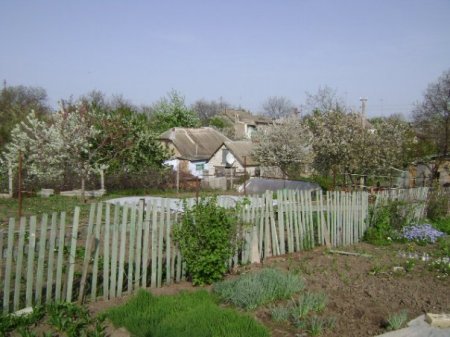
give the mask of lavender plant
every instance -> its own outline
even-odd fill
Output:
[[[444,233],[434,228],[429,224],[420,224],[416,225],[404,226],[401,233],[401,237],[409,241],[415,241],[419,243],[435,243],[439,237],[444,236]]]

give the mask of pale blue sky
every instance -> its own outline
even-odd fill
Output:
[[[108,94],[121,94],[135,104],[151,104],[172,89],[180,91],[189,103],[201,98],[218,100],[220,96],[231,104],[258,112],[267,96],[286,96],[299,106],[305,101],[305,91],[315,93],[320,85],[327,85],[337,90],[350,105],[357,107],[361,96],[368,97],[368,112],[371,116],[396,112],[408,113],[413,102],[420,100],[427,85],[450,67],[450,0],[349,0],[247,1],[243,0],[199,1],[119,1],[115,0],[47,1],[0,0],[0,79],[11,85],[31,85],[45,88],[53,105],[61,98],[76,97],[96,88]]]

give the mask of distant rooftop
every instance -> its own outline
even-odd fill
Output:
[[[184,159],[192,161],[199,160],[208,160],[224,142],[229,141],[229,139],[221,133],[213,128],[209,127],[195,128],[183,128],[175,127],[166,131],[159,136],[160,140],[172,142],[173,144],[180,154],[180,159]]]

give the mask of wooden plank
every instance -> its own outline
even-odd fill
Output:
[[[64,250],[65,228],[65,219],[66,213],[61,211],[60,218],[60,223],[58,243],[58,251],[56,268],[56,279],[55,300],[57,301],[61,299],[62,280],[62,276],[64,263]]]
[[[56,211],[52,215],[49,242],[49,252],[48,257],[47,274],[46,297],[46,302],[48,303],[51,301],[53,293],[53,286],[54,264],[55,246],[57,227],[57,215]]]
[[[135,251],[136,229],[136,217],[137,209],[136,205],[132,205],[130,208],[131,213],[129,231],[129,242],[128,259],[127,292],[130,293],[133,291],[133,283],[135,256]]]
[[[22,217],[20,220],[19,235],[19,240],[18,244],[17,255],[15,275],[15,286],[14,291],[13,310],[16,311],[19,309],[19,305],[21,290],[22,268],[24,251],[25,236],[26,224],[26,218]]]
[[[164,209],[163,205],[164,203],[161,199],[160,206],[159,226],[158,249],[158,255],[157,262],[158,260],[157,269],[157,287],[161,287],[162,285],[162,270],[163,246],[164,242],[163,241],[164,237],[165,221],[164,213]]]
[[[156,200],[155,198],[153,201],[152,199],[152,212],[151,235],[151,287],[154,288],[157,286],[157,232],[158,228],[157,221],[157,214],[158,216]]]
[[[4,256],[4,231],[2,230],[0,230],[0,280],[3,280],[3,274],[4,262],[3,264]]]
[[[5,275],[3,295],[3,312],[8,314],[9,309],[11,285],[13,252],[14,248],[15,226],[15,219],[10,217],[8,226],[7,249],[6,263],[5,270]]]
[[[103,258],[103,299],[106,300],[109,298],[110,264],[110,237],[111,217],[110,219],[111,203],[105,203],[105,216],[104,235]]]
[[[33,283],[35,274],[34,273],[35,258],[36,242],[36,226],[37,220],[36,216],[30,216],[30,227],[28,241],[28,250],[27,269],[26,274],[27,272],[26,281],[26,294],[25,301],[26,307],[32,306],[33,294]]]
[[[35,300],[36,304],[41,304],[42,300],[42,296],[43,278],[44,272],[45,254],[46,248],[47,230],[48,218],[47,214],[43,214],[41,220],[41,226],[40,230],[39,243],[38,261],[36,276]]]
[[[141,286],[145,288],[146,286],[147,288],[147,279],[148,275],[147,275],[149,260],[149,248],[150,226],[150,221],[152,210],[152,206],[150,202],[149,202],[146,209],[145,216],[145,220],[143,224],[144,230],[143,241],[143,245],[142,268],[142,279]]]
[[[101,244],[101,240],[102,236],[100,235],[102,227],[103,203],[98,203],[97,208],[97,213],[95,226],[94,231],[94,246],[93,244],[94,252],[93,251],[94,258],[92,272],[91,298],[93,301],[96,299],[97,295],[98,273]]]
[[[76,261],[76,251],[78,235],[79,220],[80,212],[80,207],[75,207],[73,219],[73,222],[70,246],[69,265],[67,281],[67,286],[66,299],[67,303],[72,301],[72,297],[74,276]]]
[[[172,283],[171,276],[171,241],[170,237],[171,233],[171,214],[170,203],[169,199],[166,199],[167,201],[165,209],[166,219],[166,240],[165,244],[166,250],[166,284],[169,284],[168,285]]]
[[[280,251],[279,244],[278,236],[276,228],[275,220],[275,216],[273,206],[273,193],[269,194],[269,209],[270,221],[272,237],[272,251],[274,256],[280,255]]]
[[[295,236],[295,247],[296,251],[300,251],[301,250],[300,241],[299,220],[298,203],[297,197],[298,193],[295,191],[291,190],[289,191],[290,203],[290,211],[292,220],[292,224],[293,232]]]
[[[280,252],[281,254],[285,254],[286,250],[285,249],[285,236],[284,215],[284,206],[283,193],[279,192],[277,194],[277,203],[278,201],[277,208],[277,212],[279,228],[280,248]]]
[[[128,215],[129,205],[126,204],[123,209],[120,240],[119,261],[118,277],[116,297],[120,297],[122,295],[123,287],[124,269],[126,244]]]
[[[111,251],[112,249],[111,256],[111,265],[110,288],[110,292],[109,294],[110,298],[115,298],[117,293],[116,285],[117,283],[117,268],[118,252],[119,242],[118,242],[120,222],[119,221],[119,214],[121,208],[119,204],[116,204],[114,211],[114,223],[112,229],[113,233],[112,234]]]
[[[84,299],[84,291],[86,286],[87,278],[89,270],[89,266],[92,252],[92,248],[94,244],[94,239],[92,231],[93,231],[94,221],[95,216],[96,204],[92,203],[90,207],[86,237],[85,251],[84,255],[82,271],[82,275],[80,283],[80,288],[78,300],[78,303],[83,303]]]
[[[135,260],[136,264],[135,273],[135,289],[139,288],[141,281],[141,268],[142,246],[142,238],[143,222],[145,202],[142,198],[139,203],[138,210],[138,214],[136,234],[136,241]]]

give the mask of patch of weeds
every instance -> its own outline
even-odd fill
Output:
[[[413,271],[414,268],[416,264],[416,261],[413,259],[408,259],[405,263],[404,268],[406,272],[410,272]]]
[[[270,308],[271,319],[277,322],[288,321],[290,317],[290,308],[285,306],[279,305],[281,306],[274,306]]]
[[[320,312],[325,308],[327,301],[327,296],[323,293],[313,293],[307,292],[299,297],[297,301],[292,302],[290,311],[293,319],[301,319],[307,316],[310,311]]]
[[[369,274],[375,276],[386,272],[386,268],[383,266],[377,263],[369,270]]]
[[[183,292],[174,296],[155,296],[141,289],[135,297],[122,306],[113,308],[106,312],[106,316],[117,326],[124,326],[133,336],[172,337],[206,337],[210,336],[225,337],[238,337],[242,336],[255,337],[268,337],[269,333],[266,328],[249,316],[239,313],[232,309],[221,308],[217,303],[216,298],[204,290],[191,293]]]
[[[6,333],[15,332],[20,336],[25,337],[30,337],[37,336],[34,330],[34,326],[45,323],[49,325],[51,330],[45,333],[43,337],[58,335],[62,333],[68,337],[76,337],[80,336],[93,337],[105,337],[103,318],[95,318],[91,317],[87,309],[72,303],[54,303],[44,306],[36,306],[30,314],[23,316],[6,315],[0,314],[0,332]]]
[[[311,316],[306,322],[306,329],[311,336],[320,336],[323,332],[323,331],[328,329],[332,329],[335,325],[336,320],[332,317],[326,318],[315,316]]]
[[[387,321],[387,330],[397,330],[401,328],[406,324],[408,317],[407,312],[405,311],[401,311],[401,312],[389,315],[389,317]]]
[[[429,263],[429,269],[433,271],[435,271],[439,273],[438,278],[441,279],[446,279],[450,274],[450,258],[448,257],[441,257]]]
[[[228,280],[216,283],[213,287],[213,292],[217,294],[222,300],[244,309],[248,310],[252,310],[261,305],[275,301],[288,298],[300,291],[304,288],[304,282],[299,276],[292,273],[285,273],[277,269],[266,268],[258,272],[246,274],[232,280]]]

